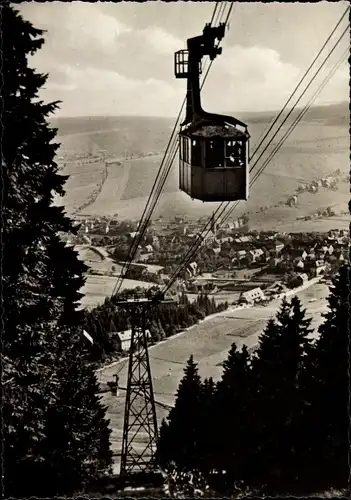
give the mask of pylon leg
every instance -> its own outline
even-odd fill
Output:
[[[120,474],[122,480],[134,473],[141,472],[148,473],[157,470],[156,457],[158,434],[156,414],[147,344],[146,323],[146,313],[149,305],[147,301],[144,304],[129,302],[128,307],[131,313],[132,327],[126,397]]]

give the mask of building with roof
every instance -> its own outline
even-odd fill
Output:
[[[251,303],[265,299],[265,295],[261,288],[258,287],[241,293],[239,301],[247,303]]]
[[[116,343],[117,347],[117,351],[122,352],[129,352],[131,343],[132,331],[131,329],[122,332],[118,332],[114,334],[114,336]],[[146,333],[147,339],[151,339],[151,335],[149,330],[146,330]]]
[[[301,286],[308,282],[309,278],[307,274],[305,273],[300,273],[302,274],[298,274],[296,278],[297,286]]]

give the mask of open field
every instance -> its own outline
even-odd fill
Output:
[[[128,213],[138,196],[145,194],[145,185],[150,185],[150,191],[155,178],[150,178],[150,172],[156,172],[162,160],[162,155],[156,155],[143,158],[139,158],[128,160],[122,160],[119,166],[113,165],[109,165],[107,178],[99,195],[93,203],[81,211],[80,214],[95,215],[112,215],[117,213],[121,219],[125,217],[120,214],[124,211]],[[169,183],[165,187],[165,191],[171,189]],[[142,214],[136,214],[137,218]]]
[[[113,273],[119,276],[122,266],[116,263],[110,258],[104,254],[99,247],[92,247],[80,245],[75,247],[78,252],[78,258],[84,262],[90,269],[106,274]],[[117,276],[115,279],[117,280]]]
[[[347,182],[339,183],[337,191],[321,188],[319,192],[315,194],[309,193],[303,193],[299,195],[297,205],[294,207],[283,206],[268,208],[250,217],[250,228],[259,230],[272,229],[289,232],[318,231],[318,230],[325,231],[335,228],[345,229],[349,222],[349,216],[337,216],[323,219],[297,220],[297,217],[311,215],[315,213],[319,210],[326,210],[329,205],[337,214],[341,211],[347,210],[349,198],[350,198],[349,185]]]
[[[105,163],[100,161],[100,162],[78,165],[73,162],[66,163],[66,167],[62,169],[61,173],[65,175],[70,175],[65,185],[66,194],[63,199],[62,202],[65,206],[68,213],[73,213],[88,200],[92,197],[101,181],[102,181],[105,169]]]
[[[249,201],[240,203],[233,216],[238,216],[244,212],[250,212],[250,222],[252,227],[274,228],[276,224],[293,224],[298,216],[306,215],[337,202],[344,209],[349,199],[348,183],[340,183],[337,192],[321,189],[318,194],[305,193],[299,197],[297,208],[289,208],[278,204],[283,202],[294,193],[299,184],[327,175],[339,168],[346,176],[349,166],[349,138],[347,120],[336,121],[336,116],[348,115],[347,103],[341,105],[312,109],[287,140],[252,187]],[[127,117],[115,118],[61,119],[57,124],[62,143],[61,152],[88,152],[93,147],[106,150],[111,154],[123,157],[129,153],[145,156],[141,158],[121,160],[122,165],[109,167],[107,179],[100,193],[92,204],[83,209],[82,215],[117,215],[121,219],[131,218],[138,219],[143,211],[163,155],[156,154],[165,150],[173,121],[168,119]],[[218,204],[200,202],[189,198],[178,190],[178,167],[176,158],[154,216],[162,215],[166,219],[175,215],[187,215],[193,217],[211,214]],[[67,194],[64,200],[69,211],[78,206],[82,206],[90,197],[102,174],[102,166],[98,164],[92,169],[90,164],[80,166],[82,178],[71,162],[63,173],[73,173],[67,184]],[[254,174],[273,149],[273,143],[260,160],[255,148],[275,115],[262,116],[257,119],[249,114],[247,120],[251,135],[251,166]],[[316,221],[299,221],[297,226],[307,230]],[[283,127],[274,143],[278,142],[284,131]]]
[[[252,307],[244,309],[228,311],[215,315],[179,334],[151,347],[149,351],[155,397],[157,404],[157,416],[159,424],[168,413],[168,406],[173,404],[176,391],[182,377],[185,364],[191,353],[199,366],[199,370],[202,377],[207,377],[211,376],[216,380],[221,377],[222,369],[220,363],[227,357],[228,351],[233,342],[240,346],[245,343],[249,348],[254,347],[269,317],[274,316],[280,303],[280,299],[272,302],[266,307]],[[112,434],[111,438],[113,450],[118,454],[121,448],[125,398],[125,392],[122,388],[117,399],[108,393],[102,395],[103,402],[108,408],[108,416],[111,420]],[[308,315],[313,318],[312,326],[316,327],[322,320],[321,314],[326,311],[326,303],[325,299],[328,294],[328,287],[320,283],[315,283],[309,287],[297,293],[307,311]],[[120,385],[125,388],[127,372],[127,359],[99,371],[98,378],[101,383],[112,380],[113,374],[119,371]],[[115,463],[116,470],[119,471],[119,458],[117,457]],[[312,299],[317,299],[313,302],[308,302]]]
[[[105,301],[105,297],[111,297],[119,275],[113,276],[97,275],[91,274],[93,275],[87,275],[85,284],[79,292],[85,295],[81,300],[81,304],[89,309],[101,304]],[[130,288],[135,288],[138,286],[148,288],[155,285],[154,283],[132,280],[128,279],[124,279],[120,289],[121,291]]]

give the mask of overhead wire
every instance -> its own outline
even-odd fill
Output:
[[[185,97],[175,124],[162,161],[156,177],[149,197],[141,218],[140,218],[136,234],[130,245],[127,258],[123,264],[119,277],[113,290],[112,295],[118,294],[125,275],[129,268],[135,256],[140,243],[143,238],[151,217],[168,176],[179,147],[177,140],[173,138],[176,137],[180,119],[186,101]],[[218,20],[224,14],[225,6],[227,2],[223,2],[223,7],[221,4],[217,17]],[[168,155],[168,150],[173,147],[173,150],[170,154],[170,160],[168,165],[164,171],[163,168]],[[225,25],[227,25],[233,5],[231,2],[226,18]],[[206,79],[213,61],[211,61],[208,69],[202,82],[201,89]],[[211,21],[215,18],[218,5],[217,1]],[[173,146],[171,144],[173,140]]]
[[[210,22],[210,24],[211,26],[214,22],[215,24],[215,18],[217,14],[217,10],[219,6],[219,2],[216,2],[215,8],[214,8]]]
[[[340,42],[341,40],[349,29],[349,25],[348,25],[335,43],[332,48],[324,59],[306,87],[305,88],[302,93],[298,99],[289,111],[280,125],[274,137],[269,141],[267,146],[264,149],[258,158],[250,169],[250,174],[265,152],[267,148],[272,142],[274,138],[279,131],[286,122],[295,109],[297,105],[311,85],[322,69],[324,65],[331,56]]]
[[[288,115],[275,134],[268,145],[271,143],[277,133],[290,115],[294,108],[308,88],[323,66],[328,58],[329,58],[344,35],[348,28],[346,29],[334,45],[334,46],[317,71],[307,87],[303,93],[295,104],[293,109],[289,113]],[[196,241],[193,245],[188,251],[185,257],[185,262],[187,266],[189,263],[189,256],[191,261],[191,259],[196,251],[199,247],[202,242]],[[214,214],[215,217],[219,210],[221,215],[218,218],[222,215],[227,208],[231,202],[226,202],[223,209],[223,201]],[[200,236],[201,236],[211,222],[211,218],[203,229]],[[234,204],[231,210],[231,212],[239,205],[239,201]],[[256,162],[253,168],[254,168],[264,152],[260,156],[260,157]],[[173,282],[174,276],[172,275],[170,282],[171,283]],[[210,229],[210,228],[206,231],[206,237]],[[180,269],[179,272],[182,270],[184,269]],[[343,18],[345,14],[341,17]],[[341,23],[339,22],[337,26]],[[265,149],[268,147],[267,145]],[[252,171],[252,167],[250,171]],[[330,37],[327,38],[330,39]],[[177,271],[174,272],[177,273]]]
[[[213,217],[217,216],[217,220],[220,219],[226,210],[232,202],[222,202],[216,210],[203,229],[199,237],[189,249],[183,259],[183,263],[178,268],[172,275],[167,285],[163,291],[164,294],[168,291],[174,282],[177,276],[190,262],[201,245],[204,239],[212,228],[208,226],[213,224]],[[269,143],[270,144],[293,111],[324,65],[330,57],[341,40],[349,28],[349,24],[332,48],[312,78],[299,98],[282,123]],[[265,164],[264,169],[261,168],[259,172],[255,177],[250,184],[250,188],[256,181],[273,157],[273,155]],[[268,146],[266,146],[263,152],[250,170],[250,174],[264,153]],[[238,205],[239,201],[235,202],[230,211],[230,215]],[[283,142],[279,142],[279,148],[274,152],[278,151],[288,136],[286,136]],[[202,234],[207,230],[205,236]],[[228,217],[228,214],[225,219],[225,221]],[[216,214],[220,212],[218,216]],[[296,127],[298,120],[295,125]],[[340,22],[338,24],[339,27]],[[342,18],[344,17],[345,13]]]
[[[167,176],[164,172],[163,169],[167,156],[169,148],[174,147],[174,141],[179,125],[180,118],[186,102],[186,98],[185,96],[180,110],[166,148],[165,153],[156,177],[147,202],[139,222],[135,237],[132,241],[129,248],[127,258],[123,264],[121,272],[116,284],[111,295],[118,293],[123,281],[124,275],[128,270],[134,258],[140,243],[141,242],[155,206],[161,192]],[[214,18],[218,7],[218,3],[216,3],[211,22]],[[157,184],[161,177],[160,183],[157,186]],[[153,193],[156,189],[156,194]],[[169,171],[167,168],[167,175]],[[147,211],[148,215],[146,216]]]
[[[350,10],[350,5],[345,11],[332,31],[315,57],[310,65],[296,86],[294,90],[287,101],[284,106],[274,120],[265,134],[263,138],[259,142],[251,156],[250,161],[252,160],[263,143],[271,131],[274,126],[277,122],[298,90],[317,60],[331,39],[346,15]]]
[[[310,99],[300,112],[273,150],[266,159],[265,161],[253,178],[250,184],[250,188],[254,185],[257,180],[266,167],[268,165],[279,150],[285,141],[290,135],[300,121],[310,108],[315,100],[345,59],[347,59],[347,54],[349,53],[349,49],[346,50],[324,79],[323,81]],[[221,222],[223,223],[230,217],[235,207],[231,207],[231,208]],[[341,36],[339,40],[340,43]]]
[[[287,138],[310,108],[313,103],[318,96],[324,88],[330,79],[345,60],[350,49],[347,49],[337,63],[333,67],[325,78],[312,97],[300,112],[292,124],[278,143],[260,168],[259,172],[255,176],[252,181],[252,183],[256,182],[259,176],[261,171],[263,171],[265,167],[271,160],[275,155]]]
[[[309,101],[300,112],[284,135],[266,160],[262,167],[262,172],[273,158],[279,150],[285,141],[290,135],[298,124],[308,111],[315,100],[337,70],[343,62],[347,60],[347,54],[349,53],[349,49],[347,49],[339,60],[334,66],[330,73],[326,76],[324,80],[315,93]],[[225,216],[222,221],[222,224],[226,222],[231,215],[235,207],[232,207]],[[252,187],[259,177],[260,173],[259,173],[252,179],[252,183],[250,187]]]

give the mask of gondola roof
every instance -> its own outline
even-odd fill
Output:
[[[238,138],[247,137],[246,133],[238,129],[234,126],[229,124],[213,124],[205,123],[199,124],[197,123],[185,128],[181,133],[187,135],[194,137],[211,138],[217,137],[226,138]]]

